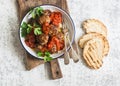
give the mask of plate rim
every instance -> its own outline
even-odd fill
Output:
[[[71,16],[70,17],[70,13],[69,15],[68,12],[62,8],[57,6],[58,5],[48,4],[42,4],[44,5],[39,5],[32,8],[34,9],[41,6],[52,6],[57,8],[61,10],[65,13],[67,14],[67,15],[70,19],[71,20],[74,32],[71,42],[72,45],[75,39],[76,30],[75,29],[75,25]],[[22,42],[20,34],[22,33],[20,33],[21,31],[21,25],[24,19],[30,11],[28,11],[23,17],[20,22],[19,27],[18,33],[20,42],[25,51],[29,54],[35,58],[43,60],[43,58],[32,55],[24,46]],[[53,58],[54,59],[58,58],[64,55],[64,52],[60,54],[60,55]],[[71,47],[69,46],[67,50],[68,51],[69,51]],[[27,45],[26,44],[26,46],[27,46]]]

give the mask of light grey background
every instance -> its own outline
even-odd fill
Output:
[[[108,56],[104,58],[104,63],[101,69],[97,70],[92,70],[85,66],[85,65],[82,59],[77,63],[76,64],[71,60],[70,64],[66,66],[64,64],[62,59],[59,60],[63,75],[63,78],[58,80],[49,80],[47,77],[46,71],[47,71],[45,66],[41,65],[30,71],[26,71],[24,65],[23,59],[25,55],[25,52],[21,45],[19,41],[18,35],[19,23],[18,14],[18,10],[16,4],[16,0],[0,0],[0,86],[120,86],[120,0],[67,0],[70,12],[71,17],[72,17],[75,24],[76,30],[76,41],[78,41],[79,37],[84,33],[82,29],[80,27],[83,20],[90,18],[96,18],[104,22],[108,29],[108,37],[110,45],[110,51]]]

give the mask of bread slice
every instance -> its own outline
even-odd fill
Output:
[[[85,43],[89,40],[96,38],[102,39],[103,40],[104,48],[103,52],[103,56],[107,55],[109,51],[109,44],[107,39],[105,39],[107,38],[102,35],[97,33],[88,33],[90,34],[86,34],[81,37],[79,41],[79,46],[82,48],[84,48]]]
[[[98,69],[102,66],[103,62],[102,63],[102,58],[103,54],[102,56],[103,52],[103,48],[104,44],[103,46],[103,40],[98,38],[93,38],[95,39],[92,39],[87,42],[86,43],[84,47],[83,54],[83,56],[85,60],[89,67],[96,69]]]
[[[89,33],[94,32],[99,33],[106,37],[107,37],[107,29],[105,25],[100,21],[96,19],[89,19],[85,21],[84,21],[82,25],[82,26],[86,33]]]

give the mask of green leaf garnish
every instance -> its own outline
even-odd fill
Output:
[[[25,37],[27,34],[27,29],[23,28],[22,27],[21,32],[22,37]]]
[[[44,59],[45,62],[48,62],[52,60],[54,59],[51,57],[50,57],[45,56]]]
[[[31,32],[32,28],[27,28],[27,34]]]
[[[29,33],[31,32],[32,28],[32,26],[31,25],[26,23],[27,22],[23,22],[21,26],[22,29],[21,30],[22,37],[24,37]]]
[[[37,27],[39,28],[34,28],[34,33],[35,35],[39,35],[42,34],[41,28]]]
[[[24,22],[23,23],[21,26],[22,30],[21,28],[21,33],[22,37],[25,37],[27,34],[27,28],[26,30],[27,26],[27,24],[28,23]]]
[[[34,24],[33,22],[33,25],[35,28],[40,27],[41,29],[41,26],[35,22]]]
[[[28,28],[32,28],[33,27],[29,24],[27,24]]]
[[[48,52],[45,52],[45,54],[44,61],[47,62],[52,60],[53,59],[50,55],[50,52],[46,51]]]
[[[42,55],[43,57],[43,53],[39,51],[37,54],[37,56],[41,57]]]
[[[45,52],[45,56],[50,57],[50,52]]]
[[[33,19],[35,19],[36,15],[34,9],[31,13]]]
[[[27,33],[30,33],[32,29],[32,26],[29,24],[27,24],[28,28],[27,29]]]
[[[28,23],[24,22],[23,23],[21,26],[21,28],[25,28],[23,29],[27,28],[27,24]]]
[[[43,8],[39,7],[37,8],[36,9],[36,15],[39,16],[43,14]]]
[[[46,52],[44,53],[40,51],[38,53],[37,51],[37,55],[38,57],[45,56],[43,57],[44,61],[44,62],[48,62],[54,59],[50,56],[50,52]]]
[[[39,7],[35,8],[35,9],[30,11],[30,15],[31,14],[33,19],[38,16],[41,16],[43,13],[43,8],[42,7]]]

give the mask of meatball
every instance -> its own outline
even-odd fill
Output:
[[[52,25],[50,27],[49,35],[52,36],[59,34],[58,33],[58,28],[56,26]]]
[[[49,16],[50,16],[51,12],[50,10],[44,10],[44,15]]]
[[[45,34],[41,34],[41,35],[36,36],[37,41],[40,45],[44,45],[48,43],[49,36]]]
[[[36,49],[38,49],[38,52],[39,51],[43,52],[43,53],[47,51],[47,48],[45,46],[39,45],[38,45]],[[37,50],[36,50],[36,51],[37,51]]]
[[[41,15],[43,16],[40,16],[38,20],[39,24],[43,24],[47,22],[48,23],[50,23],[50,17],[46,15]]]

